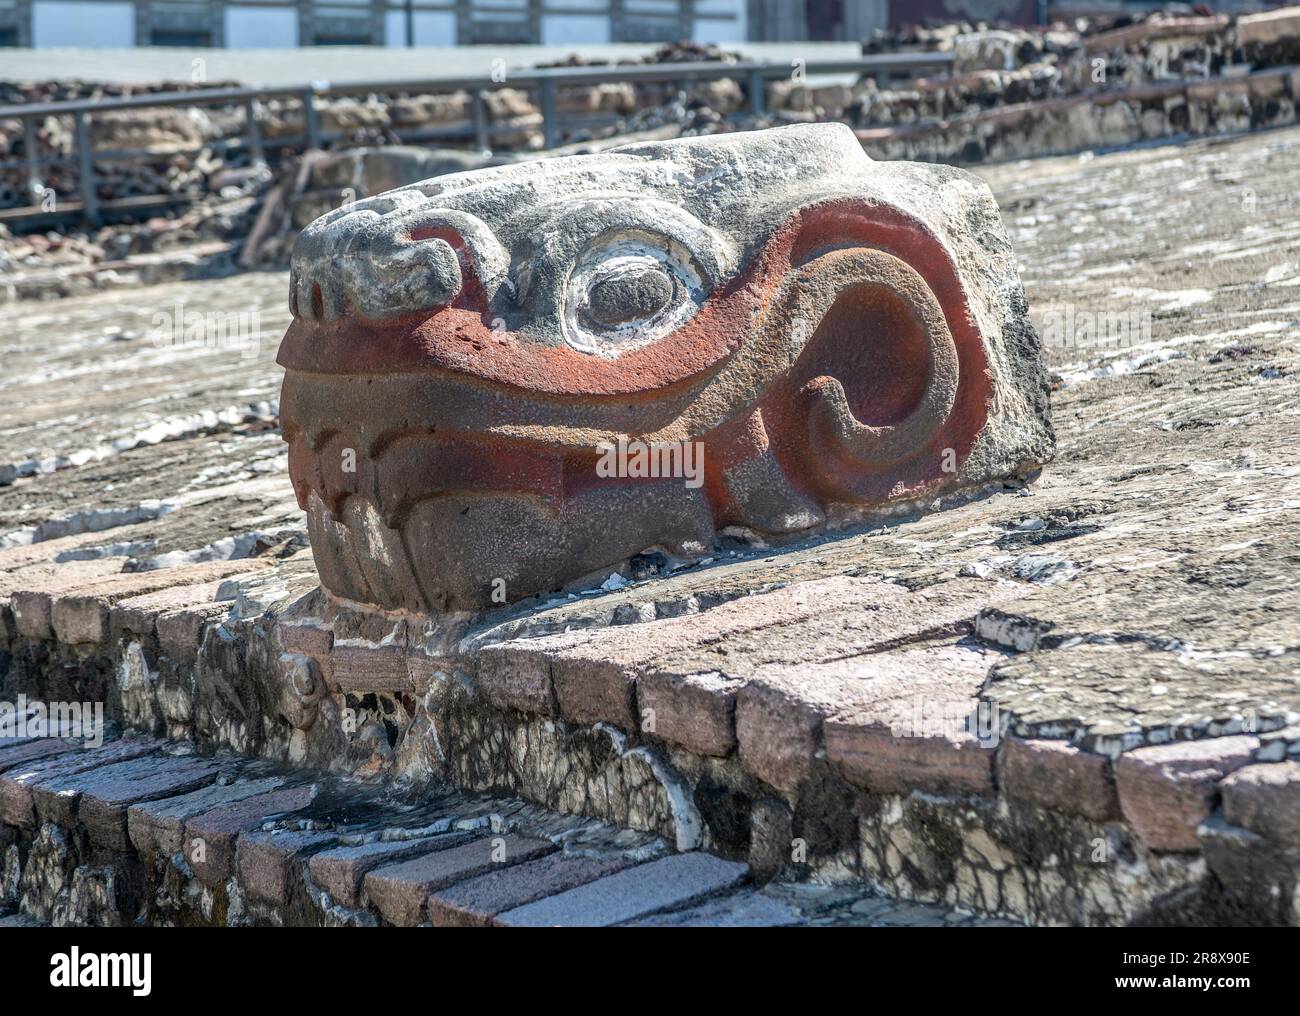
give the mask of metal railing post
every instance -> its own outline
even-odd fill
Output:
[[[765,80],[761,70],[755,69],[749,75],[750,106],[752,114],[761,116],[765,114]]]
[[[250,96],[244,104],[250,161],[255,164],[265,162],[265,155],[256,99]]]
[[[28,194],[34,197],[43,192],[43,182],[40,174],[38,156],[38,139],[35,121],[30,117],[23,117],[23,126],[27,184]]]
[[[558,146],[559,134],[557,119],[557,91],[555,79],[546,78],[541,81],[541,113],[543,120],[544,145],[548,150]]]
[[[89,129],[86,111],[78,110],[74,113],[74,117],[79,166],[79,178],[84,217],[89,224],[98,226],[100,219]]]
[[[488,128],[486,94],[482,89],[474,89],[472,98],[473,106],[473,118],[476,142],[478,149],[482,152],[487,153],[491,151],[491,138]]]
[[[311,149],[320,149],[320,128],[318,112],[315,105],[315,96],[314,89],[309,87],[302,92],[302,99],[303,113],[306,136],[306,148]]]

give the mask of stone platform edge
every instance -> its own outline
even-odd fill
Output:
[[[530,638],[441,656],[348,636],[304,618],[234,617],[226,580],[237,581],[268,566],[255,560],[68,580],[45,589],[13,589],[0,604],[0,627],[11,667],[11,689],[51,699],[101,695],[111,715],[136,730],[298,765],[521,796],[543,806],[661,835],[682,851],[702,849],[746,861],[760,883],[778,876],[867,883],[899,898],[941,903],[1037,923],[1103,924],[1178,921],[1300,923],[1300,762],[1286,756],[1289,740],[1241,734],[1142,747],[1110,758],[1059,741],[1005,737],[988,747],[969,737],[896,737],[876,723],[857,723],[771,682],[714,681],[545,652]],[[320,717],[354,706],[366,716],[362,750]],[[383,745],[382,714],[391,709],[406,715],[396,744]],[[637,725],[648,702],[662,714],[653,735]],[[973,616],[948,635],[973,627]]]

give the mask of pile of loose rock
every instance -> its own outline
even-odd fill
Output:
[[[909,48],[954,53],[954,76],[912,82],[896,89],[867,78],[853,86],[815,86],[786,81],[774,87],[767,103],[780,120],[840,119],[860,129],[867,150],[878,157],[970,162],[1120,145],[1180,135],[1230,132],[1293,123],[1300,82],[1293,68],[1300,60],[1300,7],[1237,17],[1152,15],[1143,20],[1127,19],[1040,31],[956,25],[891,33],[863,45],[867,53]]]
[[[91,142],[97,153],[127,152],[140,154],[127,160],[97,162],[97,194],[102,199],[162,194],[194,195],[207,190],[206,180],[227,164],[214,147],[241,132],[242,112],[197,106],[103,111],[88,118]],[[30,152],[21,119],[0,119],[0,162],[17,164],[0,170],[0,209],[39,204],[40,193],[33,194],[25,164],[34,155],[40,184],[60,197],[73,198],[80,188],[75,163],[75,125],[72,116],[46,116],[34,123],[35,152]],[[10,105],[119,98],[133,95],[192,91],[196,86],[176,83],[132,86],[65,81],[30,83],[0,82],[0,105]],[[201,87],[234,87],[231,81]]]

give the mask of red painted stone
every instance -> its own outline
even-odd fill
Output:
[[[293,256],[292,321],[278,356],[287,373],[280,403],[291,473],[325,589],[344,600],[414,613],[483,608],[556,588],[655,546],[689,557],[707,552],[718,529],[735,524],[769,536],[813,530],[832,517],[992,479],[989,465],[966,465],[979,441],[1029,442],[999,449],[999,462],[1038,462],[1050,454],[1051,434],[1041,413],[1041,364],[989,357],[1004,336],[981,325],[1015,281],[972,298],[972,286],[991,283],[958,257],[957,212],[936,217],[938,179],[887,178],[842,126],[820,125],[626,148],[600,157],[548,160],[421,184],[329,213],[304,231]],[[621,462],[611,476],[601,449],[628,442],[660,446],[674,475]],[[944,201],[964,201],[985,230],[1001,229],[987,192],[943,177]],[[1022,310],[999,306],[1005,328],[1027,329]],[[994,405],[1016,423],[995,434],[987,426]]]

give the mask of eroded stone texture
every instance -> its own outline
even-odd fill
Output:
[[[295,250],[290,286],[294,318],[278,355],[287,372],[280,405],[292,476],[325,588],[347,601],[420,613],[486,607],[565,585],[656,546],[682,557],[700,557],[729,525],[770,537],[803,532],[959,487],[1032,470],[1052,453],[1043,370],[1009,246],[988,189],[960,171],[922,165],[873,163],[842,125],[808,126],[632,145],[615,151],[455,174],[404,188],[330,212],[304,231]]]

